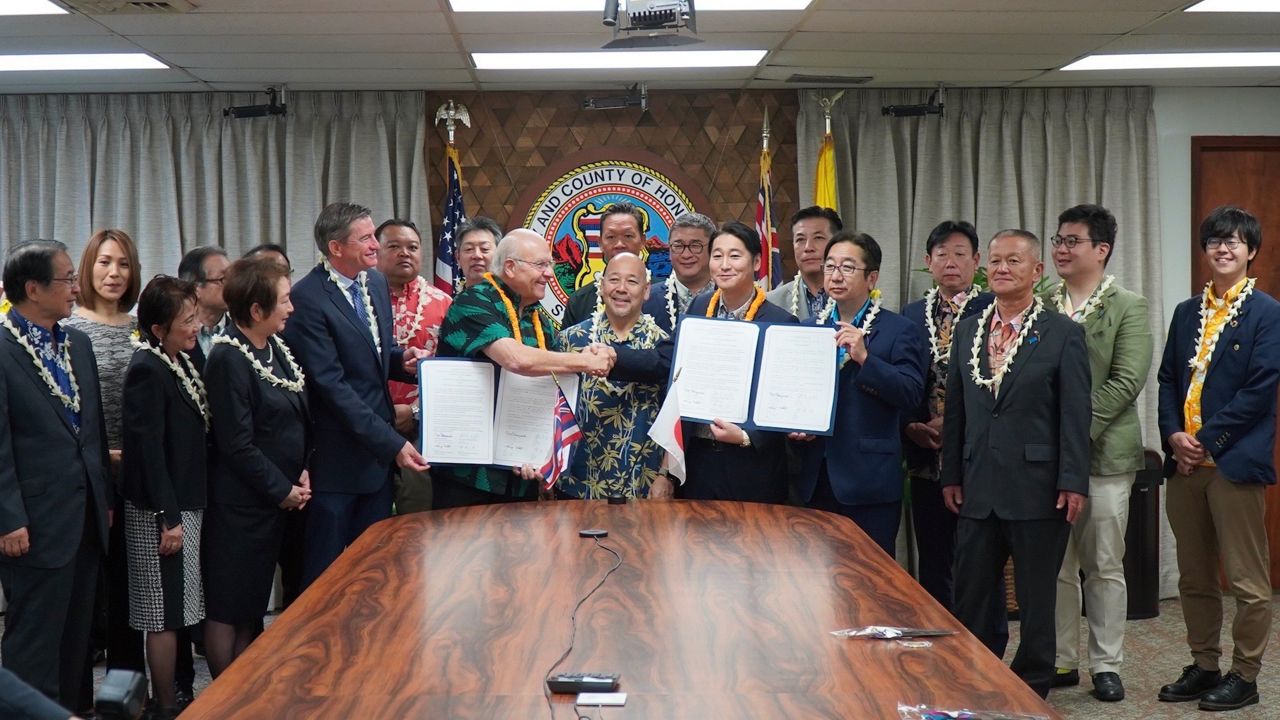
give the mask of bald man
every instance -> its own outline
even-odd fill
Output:
[[[617,354],[607,345],[593,344],[583,353],[562,353],[549,314],[538,306],[554,276],[552,257],[545,238],[530,230],[518,229],[507,234],[499,243],[493,257],[493,271],[455,297],[440,330],[439,357],[486,358],[506,371],[528,376],[577,373],[601,377],[609,374]],[[540,475],[537,469],[527,465],[514,472],[506,468],[471,465],[458,465],[437,469],[438,481],[434,488],[434,508],[438,509],[536,499]]]

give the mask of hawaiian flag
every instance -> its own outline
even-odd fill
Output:
[[[555,406],[551,453],[547,461],[540,470],[545,480],[544,488],[550,490],[569,466],[573,443],[582,438],[582,433],[562,388],[557,384],[557,402]]]
[[[755,225],[761,241],[763,261],[757,273],[756,283],[766,289],[773,289],[781,282],[783,272],[781,251],[778,245],[776,228],[773,216],[773,208],[771,186],[771,155],[768,149],[762,149],[760,161],[760,183],[757,198]]]
[[[668,453],[668,472],[679,480],[682,485],[686,477],[685,455],[680,412],[678,398],[679,392],[677,387],[679,372],[669,388],[658,415],[648,432],[648,436]]]
[[[448,187],[441,231],[439,238],[434,273],[434,286],[447,294],[452,295],[459,291],[463,277],[456,258],[455,249],[456,233],[459,226],[466,221],[462,192],[460,187],[459,156],[455,146],[449,143],[446,153],[447,168],[446,170]]]

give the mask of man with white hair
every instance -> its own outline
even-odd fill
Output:
[[[482,280],[456,296],[441,328],[437,354],[442,357],[486,358],[506,371],[528,376],[542,376],[554,373],[583,373],[602,378],[612,369],[617,354],[606,345],[593,345],[582,353],[561,353],[551,317],[539,306],[548,284],[554,277],[554,264],[546,240],[531,229],[516,229],[506,235],[499,243],[493,258],[493,271],[482,276]],[[471,465],[459,465],[437,470],[433,502],[435,509],[536,499],[540,473],[528,464],[514,473],[505,468]]]

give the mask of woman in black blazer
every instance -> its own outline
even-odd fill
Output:
[[[135,629],[146,632],[146,652],[153,685],[154,716],[164,717],[176,714],[174,675],[177,647],[176,630],[196,624],[205,617],[200,562],[202,513],[206,503],[206,437],[209,413],[204,386],[187,353],[195,345],[200,325],[196,318],[196,297],[194,284],[167,276],[156,276],[142,292],[138,305],[139,340],[125,375],[123,388],[122,437],[123,482],[130,597],[129,623]]]
[[[710,425],[685,421],[683,432],[688,441],[686,446],[687,480],[676,488],[676,496],[682,498],[778,503],[786,502],[788,492],[788,478],[786,472],[785,435],[774,432],[744,429],[733,423],[718,419]],[[762,248],[758,232],[740,222],[727,222],[712,236],[709,247],[711,272],[717,290],[693,298],[685,317],[703,317],[765,323],[797,323],[796,317],[766,300],[764,293],[754,282],[762,260]],[[754,363],[754,358],[742,358],[743,362]]]
[[[309,424],[303,373],[283,341],[276,336],[291,313],[289,270],[268,258],[250,258],[234,262],[225,276],[223,292],[231,320],[224,334],[215,338],[204,369],[212,408],[215,455],[210,482],[210,505],[206,520],[205,566],[208,608],[205,640],[211,674],[216,677],[253,641],[266,611],[287,521],[286,512],[301,510],[312,495],[306,467],[309,448]]]

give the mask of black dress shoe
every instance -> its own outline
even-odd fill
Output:
[[[1223,678],[1222,682],[1203,696],[1198,706],[1202,710],[1217,711],[1237,709],[1260,702],[1256,682],[1246,681],[1237,671],[1231,671]]]
[[[1075,686],[1079,684],[1080,680],[1078,669],[1073,669],[1068,672],[1055,672],[1051,681],[1051,687],[1055,688]]]
[[[1221,673],[1217,670],[1205,670],[1193,664],[1184,667],[1181,677],[1174,683],[1163,686],[1158,693],[1158,700],[1166,702],[1183,702],[1198,699],[1217,686],[1221,681]]]
[[[1094,695],[1098,700],[1106,702],[1116,702],[1124,699],[1125,691],[1119,675],[1114,672],[1101,672],[1093,675],[1092,680],[1094,688]]]
[[[193,689],[180,687],[175,685],[175,708],[179,711],[185,710],[194,700]]]

